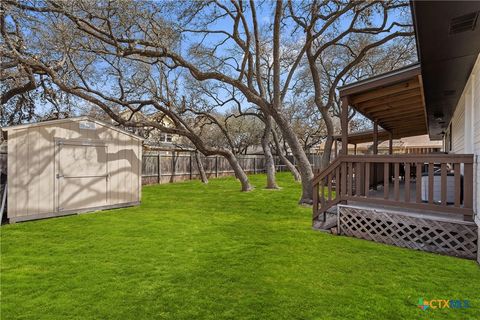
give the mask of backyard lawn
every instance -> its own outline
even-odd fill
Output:
[[[279,174],[279,182],[283,189],[276,191],[263,190],[264,175],[250,176],[257,189],[248,193],[239,192],[239,184],[232,178],[213,180],[206,186],[197,181],[144,187],[142,205],[138,207],[1,226],[1,319],[354,319],[476,319],[480,318],[480,267],[473,261],[404,249],[346,237],[328,235],[311,229],[311,209],[297,206],[300,189],[287,174]],[[419,298],[469,300],[471,308],[466,309],[428,309],[423,311],[417,307]]]

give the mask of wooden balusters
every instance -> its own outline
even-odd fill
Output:
[[[328,179],[327,183],[328,187],[328,201],[331,201],[332,199],[332,178],[333,178],[331,174],[328,174],[327,179]]]
[[[400,176],[399,163],[397,162],[395,163],[394,164],[394,197],[395,201],[399,201],[400,199]]]
[[[421,197],[422,187],[422,169],[423,163],[416,163],[416,203],[421,203],[422,201]]]
[[[338,167],[335,170],[335,200],[339,200],[341,193],[340,195],[341,190],[340,185],[340,167],[336,166]]]
[[[361,167],[361,163],[358,163],[358,161],[355,165],[355,195],[358,196],[362,196],[361,183],[363,177]]]
[[[405,166],[405,192],[404,196],[405,202],[409,203],[410,201],[410,168],[411,164],[410,163],[406,163],[404,164]]]
[[[342,162],[341,167],[341,198],[346,195],[347,187],[346,189],[347,183],[347,171],[346,173],[347,167],[345,162]]]
[[[364,190],[364,194],[367,198],[369,194],[370,184],[370,164],[371,163],[367,162],[365,164],[365,170],[364,183],[365,181]]]
[[[374,204],[387,205],[409,208],[461,214],[471,219],[473,203],[473,157],[469,155],[398,155],[393,156],[373,155],[359,156],[343,155],[338,158],[325,170],[316,175],[314,186],[314,212],[323,213],[331,207],[340,202],[349,201],[355,201]],[[372,168],[380,169],[383,165],[383,192],[369,191],[373,173]],[[413,192],[415,187],[415,200],[413,200]],[[411,179],[415,176],[415,186]],[[453,171],[450,174],[450,164]],[[422,180],[422,174],[426,175]],[[424,190],[422,194],[422,184]],[[403,180],[403,171],[405,175]]]
[[[454,183],[455,187],[454,206],[456,207],[460,207],[461,203],[461,188],[462,190],[461,181],[461,164],[459,163],[455,163],[454,166]]]
[[[473,208],[473,163],[465,163],[464,166],[464,189],[463,187],[464,193],[463,191],[464,197],[464,208]]]
[[[320,196],[319,194],[320,200],[320,204],[322,208],[325,206],[325,182],[323,178],[319,185],[319,190]]]
[[[348,162],[348,171],[347,175],[348,179],[347,186],[347,193],[350,198],[352,195],[352,185],[353,173],[353,169],[352,162]]]
[[[446,205],[447,203],[447,165],[446,163],[442,163],[441,166],[441,203],[442,205]]]
[[[318,184],[314,184],[313,187],[313,210],[312,217],[313,221],[318,215],[319,210],[318,203],[319,205],[318,198],[319,192],[318,188]]]
[[[434,163],[428,163],[428,202],[429,204],[433,204],[434,188]]]
[[[389,182],[390,184],[389,177],[389,163],[384,163],[384,199],[388,199],[389,197]]]

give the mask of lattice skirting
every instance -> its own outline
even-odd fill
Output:
[[[421,218],[392,212],[375,210],[366,208],[346,206],[339,205],[338,208],[338,221],[339,233],[345,235],[403,247],[455,256],[464,258],[473,259],[477,259],[478,241],[478,232],[476,224],[472,222],[441,221],[428,218]]]

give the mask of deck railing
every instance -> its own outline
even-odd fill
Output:
[[[351,201],[448,213],[463,215],[465,220],[471,220],[473,213],[473,155],[445,154],[407,154],[405,155],[368,155],[364,156],[344,155],[338,157],[326,168],[315,176],[313,182],[314,190],[313,219],[316,219],[334,205],[343,202]]]

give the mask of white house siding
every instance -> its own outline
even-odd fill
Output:
[[[476,66],[474,70],[474,75],[472,83],[473,90],[472,105],[473,114],[472,119],[474,119],[473,124],[473,146],[475,155],[475,164],[476,182],[474,185],[474,204],[476,209],[477,217],[477,222],[480,226],[480,71],[480,55],[477,61]]]
[[[476,222],[480,226],[480,55],[479,55],[458,104],[451,122],[452,128],[452,153],[473,153],[475,156],[474,173],[474,210],[476,214]]]
[[[464,145],[465,138],[464,140],[465,132],[465,98],[462,96],[456,108],[452,121],[451,125],[452,131],[451,133],[452,137],[452,153],[464,153],[465,143]]]

